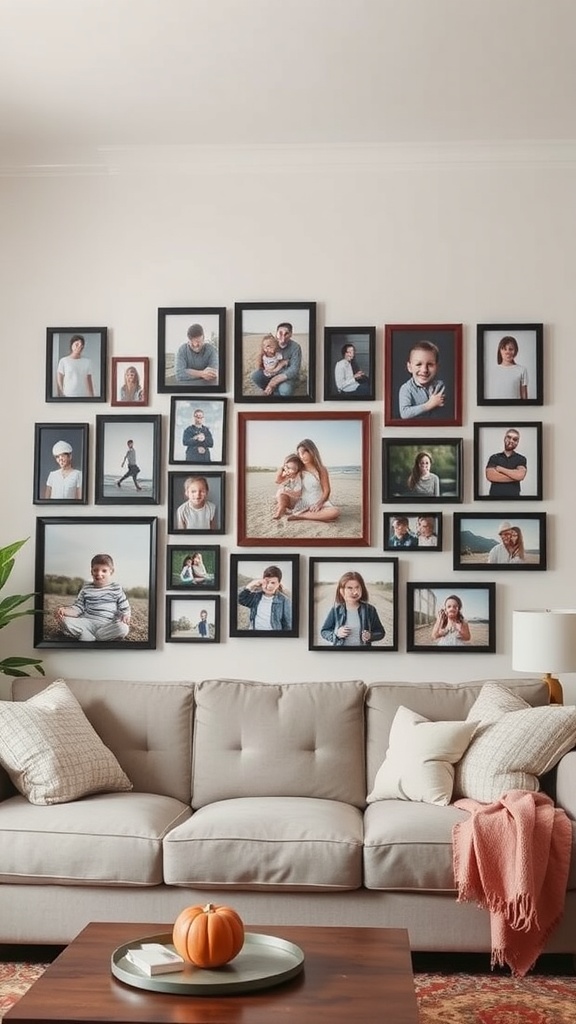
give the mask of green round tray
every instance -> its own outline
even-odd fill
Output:
[[[304,967],[304,953],[296,944],[277,937],[255,933],[246,933],[243,947],[237,956],[227,964],[217,969],[203,969],[187,963],[181,971],[152,976],[144,975],[126,956],[129,950],[134,949],[147,942],[159,942],[174,950],[171,932],[141,938],[115,948],[111,958],[111,970],[114,977],[133,987],[169,994],[199,996],[236,994],[264,989],[283,983],[296,976]]]

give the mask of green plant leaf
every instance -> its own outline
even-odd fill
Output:
[[[21,606],[32,599],[35,595],[31,593],[24,595],[14,595],[3,598],[0,602],[0,630],[6,626],[15,619],[27,615],[37,614],[34,608],[22,608]],[[16,676],[25,676],[30,673],[23,669],[30,668],[36,670],[39,674],[44,675],[41,660],[19,657],[10,657],[0,661],[0,673]],[[0,590],[4,587],[12,572],[14,565],[14,557],[26,542],[28,537],[4,547],[0,548]]]
[[[0,601],[0,630],[16,618],[26,615],[34,614],[34,609],[30,608],[19,611],[14,610],[19,607],[34,596],[33,594],[26,595],[15,595],[5,598]]]
[[[35,668],[40,675],[45,675],[41,660],[37,659],[32,659],[20,657],[12,657],[0,661],[0,673],[17,677],[24,677],[29,675],[29,673],[21,670],[27,667],[31,668]]]

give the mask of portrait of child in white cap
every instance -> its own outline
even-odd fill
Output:
[[[73,467],[73,449],[69,441],[59,440],[52,446],[52,453],[59,468],[48,473],[44,494],[45,499],[50,499],[67,501],[82,500],[82,475],[81,471]]]

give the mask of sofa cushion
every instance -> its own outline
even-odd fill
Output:
[[[538,791],[540,785],[538,777],[553,768],[564,754],[576,744],[576,706],[550,705],[543,707],[530,707],[505,688],[495,683],[487,683],[468,714],[468,719],[479,722],[479,727],[468,749],[456,768],[454,798],[467,797],[484,802],[497,801],[507,790],[516,789]]]
[[[454,778],[454,764],[461,759],[476,729],[476,724],[472,722],[433,722],[400,705],[393,721],[390,733],[390,744],[384,761],[377,773],[374,786],[367,798],[368,803],[385,799],[402,799],[447,805],[451,801]]]
[[[198,808],[213,802],[247,796],[293,796],[336,800],[362,807],[365,803],[364,718],[363,712],[364,688],[361,682],[328,682],[272,684],[224,680],[208,680],[197,685],[194,733],[193,807]]]
[[[41,692],[24,703],[0,702],[0,761],[16,787],[31,803],[44,805],[72,801],[92,793],[130,790],[133,786],[112,752],[104,744],[84,714],[78,702],[63,680],[57,680]]]
[[[130,792],[96,795],[71,803],[40,807],[31,804],[19,795],[0,803],[0,882],[106,886],[157,885],[162,882],[162,841],[167,832],[192,814],[190,807],[170,797]]]
[[[451,805],[443,806],[398,800],[388,800],[372,804],[366,809],[364,827],[364,885],[369,889],[450,891],[455,889],[452,864],[452,828],[455,823],[467,819],[468,813]]]
[[[164,873],[167,884],[204,888],[260,890],[343,890],[359,888],[361,884],[363,824],[360,809],[337,801],[286,797],[259,797],[227,800],[208,805],[195,812],[190,819],[169,833],[164,842]]]
[[[423,682],[413,683],[378,682],[368,684],[366,688],[366,752],[368,791],[372,788],[376,774],[384,759],[389,742],[390,729],[399,704],[433,721],[464,721],[484,685],[484,681],[460,683]],[[549,690],[542,678],[535,679],[504,680],[506,686],[522,697],[532,706],[549,704]]]

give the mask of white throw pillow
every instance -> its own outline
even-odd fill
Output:
[[[385,759],[377,773],[372,791],[367,798],[368,803],[386,799],[400,799],[446,805],[451,801],[454,776],[454,764],[460,760],[476,729],[476,722],[433,722],[403,706],[399,706],[391,726],[388,748]]]
[[[86,717],[79,703],[63,680],[58,680],[25,702],[0,701],[0,762],[16,787],[31,803],[45,805],[72,801],[91,793],[131,790],[132,785],[110,749],[106,747]]]
[[[477,731],[463,758],[456,767],[454,798],[466,797],[483,802],[495,802],[508,790],[519,789],[535,792],[540,788],[539,777],[554,767],[563,755],[576,744],[576,707],[559,705],[533,707],[507,689],[495,683],[486,683],[466,718],[479,722]]]

